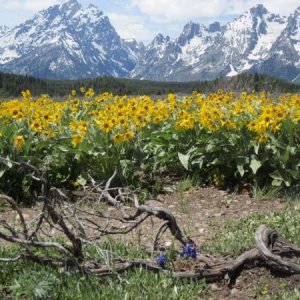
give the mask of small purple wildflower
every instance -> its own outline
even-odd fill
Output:
[[[197,252],[196,248],[192,245],[191,245],[188,244],[183,247],[183,251],[179,254],[180,256],[186,258],[190,258],[188,257],[195,259],[197,258]]]
[[[156,258],[156,262],[161,268],[165,268],[167,261],[166,255],[162,254],[161,254]]]

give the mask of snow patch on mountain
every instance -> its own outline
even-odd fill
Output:
[[[238,75],[238,73],[231,64],[230,67],[230,71],[227,75],[227,77],[230,77]]]
[[[280,34],[286,26],[287,25],[286,20],[286,18],[275,18],[271,15],[270,15],[266,18],[265,23],[265,33],[260,34],[258,35],[258,39],[255,47],[252,51],[248,57],[251,60],[262,60],[266,58],[271,48],[274,43],[278,38]]]
[[[200,25],[197,32],[194,32],[194,35],[189,37],[183,44],[181,48],[181,53],[180,57],[185,64],[191,66],[195,65],[199,60],[199,56],[203,55],[207,50],[210,46],[212,46],[216,34],[214,34],[210,33],[206,27],[202,25]],[[181,37],[185,34],[183,32],[183,34]]]
[[[4,64],[9,62],[16,58],[20,57],[20,55],[15,51],[17,50],[7,48],[3,50],[0,50],[0,64]]]
[[[9,27],[4,25],[0,25],[0,36],[3,36],[9,29]]]

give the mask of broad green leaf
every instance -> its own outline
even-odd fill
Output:
[[[81,153],[76,153],[74,157],[75,160],[80,160],[81,158]]]
[[[273,171],[275,172],[269,174],[270,177],[276,180],[284,181],[282,180],[284,180],[282,176],[277,169],[276,171]]]
[[[285,165],[289,159],[290,153],[290,148],[288,145],[287,147],[284,154],[280,157],[280,158]]]
[[[6,170],[4,169],[2,170],[0,170],[0,178],[3,176]]]
[[[272,185],[275,186],[280,186],[283,182],[288,188],[291,184],[291,180],[290,176],[287,175],[289,174],[284,174],[282,175],[278,170],[270,174],[270,177],[273,178]]]
[[[237,168],[241,176],[242,178],[245,172],[243,165],[237,165]]]
[[[244,168],[249,162],[249,158],[244,156],[240,156],[236,158],[237,169],[242,177],[245,173],[245,168]]]
[[[86,179],[81,176],[83,175],[81,175],[77,178],[77,182],[81,185],[83,186],[86,185],[87,181]]]
[[[186,170],[189,170],[189,161],[190,155],[186,155],[179,152],[178,151],[178,156],[181,163]]]
[[[250,169],[251,168],[254,175],[257,173],[258,169],[262,166],[261,162],[254,157],[252,157],[250,165]]]
[[[219,158],[215,158],[212,162],[207,164],[207,166],[211,166],[211,165],[215,166],[218,165],[222,165],[224,163],[223,160],[222,160]]]
[[[259,151],[260,146],[259,142],[258,144],[257,142],[254,146],[254,151],[257,156]]]
[[[286,172],[290,174],[290,176],[291,174],[293,178],[299,180],[300,178],[300,173],[297,171],[291,169],[287,169]]]
[[[281,186],[283,181],[278,179],[273,179],[272,184],[272,186],[276,186],[277,187]]]
[[[8,155],[6,158],[7,159],[2,161],[6,164],[6,165],[8,168],[12,168],[13,166],[13,164],[10,159]]]
[[[71,150],[68,148],[64,146],[60,145],[57,147],[60,151],[64,152],[68,152]]]

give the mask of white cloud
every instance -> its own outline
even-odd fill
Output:
[[[219,21],[223,24],[234,17],[239,15],[250,8],[260,3],[264,4],[270,12],[277,13],[281,15],[288,15],[294,11],[296,7],[300,6],[299,0],[195,0],[102,0],[77,0],[83,4],[93,3],[101,9],[108,15],[113,25],[122,38],[134,38],[140,41],[148,42],[152,40],[156,34],[161,33],[173,37],[177,37],[186,23],[191,20],[198,23],[202,23],[206,25],[214,21]],[[48,8],[49,6],[67,1],[68,0],[0,0],[0,24],[15,25],[31,17],[33,12]]]
[[[208,24],[215,21],[221,21],[223,24],[234,16],[237,16],[258,4],[263,4],[270,12],[277,13],[281,15],[289,15],[300,5],[299,0],[237,0],[197,0],[129,0],[112,0],[124,8],[124,13],[119,13],[111,12],[108,15],[113,25],[122,38],[133,38],[147,42],[152,40],[156,34],[161,33],[165,35],[171,35],[171,37],[177,37],[181,32],[183,27],[188,21],[192,20],[199,23]]]
[[[132,5],[138,7],[141,11],[143,13],[147,15],[157,22],[162,22],[164,23],[173,22],[177,20],[189,19],[202,16],[209,17],[217,15],[222,12],[221,7],[223,5],[218,5],[218,2],[223,3],[219,0],[204,1],[186,0],[175,0],[171,1],[167,0],[133,0]]]
[[[296,8],[300,6],[300,4],[299,0],[284,0],[286,1],[278,0],[259,0],[261,1],[253,0],[246,0],[242,1],[233,1],[231,7],[233,14],[240,14],[242,13],[246,10],[258,4],[262,4],[272,13],[278,14],[282,16],[287,16],[291,14]],[[231,13],[229,9],[227,9],[223,12],[226,14],[230,14]]]
[[[27,0],[23,1],[19,0],[2,0],[4,1],[0,1],[0,7],[1,9],[20,10],[24,10],[22,9],[33,11],[38,11],[58,3],[60,2],[57,0]]]
[[[225,15],[231,15],[243,13],[246,10],[260,3],[265,5],[269,11],[283,15],[287,15],[300,5],[299,0],[284,0],[286,1],[278,0],[226,0],[228,1],[220,0],[197,0],[199,1],[191,0],[175,0],[171,1],[167,0],[132,0],[131,3],[132,7],[137,7],[141,12],[150,17],[153,21],[166,23],[171,22],[187,20],[198,18],[221,18]]]
[[[116,29],[118,33],[122,38],[127,39],[134,38],[138,40],[148,41],[152,39],[157,33],[157,31],[153,30],[148,26],[144,24],[146,18],[136,15],[132,15],[116,13],[107,13],[108,16],[112,24]]]

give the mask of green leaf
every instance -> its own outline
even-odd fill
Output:
[[[6,158],[7,159],[2,161],[6,164],[6,165],[8,168],[12,168],[13,166],[13,164],[10,159],[8,155]]]
[[[219,158],[215,158],[212,162],[207,164],[209,166],[214,165],[212,166],[223,165],[224,164],[223,160],[222,160]]]
[[[245,173],[244,165],[245,167],[249,162],[249,158],[244,156],[238,156],[236,159],[237,168],[241,176],[242,177]]]
[[[254,146],[254,151],[257,156],[259,151],[260,146],[259,142],[258,144],[257,142]]]
[[[69,152],[70,150],[70,149],[64,146],[60,145],[56,147],[58,148],[58,149],[63,152]]]
[[[285,165],[289,159],[290,153],[290,148],[288,145],[287,147],[284,154],[280,157],[281,160]]]
[[[272,174],[271,172],[269,176],[275,180],[282,181],[284,180],[282,176],[279,172],[278,170],[274,171]]]
[[[281,186],[283,181],[278,179],[273,179],[272,184],[272,186],[276,186],[277,187]]]
[[[79,152],[80,153],[76,153],[74,157],[75,160],[80,160],[81,158],[81,153]]]
[[[83,175],[80,175],[77,179],[77,181],[80,185],[85,186],[87,182],[87,180],[86,179],[81,176]]]
[[[258,170],[262,165],[262,163],[254,157],[252,157],[250,165],[250,169],[251,168],[254,175],[256,174]]]
[[[186,155],[179,152],[178,151],[178,156],[181,163],[186,170],[189,170],[189,161],[190,155]]]
[[[245,171],[243,165],[237,165],[237,168],[242,178],[243,174],[244,176]]]
[[[202,168],[205,161],[203,156],[200,157],[196,159],[192,159],[191,161],[191,165],[198,165],[200,169]]]
[[[4,169],[2,170],[0,170],[0,178],[3,176],[6,170]]]
[[[283,175],[277,170],[269,175],[271,176],[269,177],[273,178],[272,185],[275,186],[280,186],[283,182],[288,188],[291,184],[291,179],[289,175],[288,177],[288,174],[282,170],[280,171],[283,172],[284,172]]]
[[[299,180],[300,175],[299,171],[294,170],[290,169],[287,169],[286,172],[291,175],[292,175],[293,179]]]

